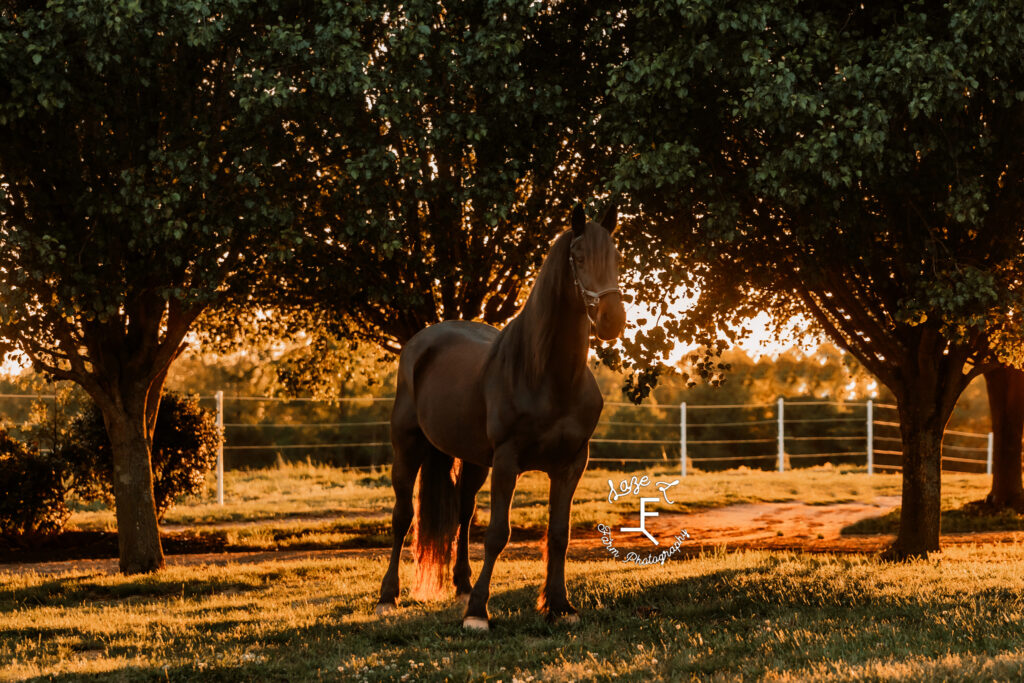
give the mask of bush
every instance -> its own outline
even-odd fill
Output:
[[[6,538],[32,540],[60,533],[69,516],[69,511],[65,503],[66,487],[66,467],[62,460],[54,455],[42,454],[14,439],[5,430],[0,429],[0,517],[0,535]]]
[[[217,448],[222,438],[216,426],[213,413],[200,407],[197,400],[168,392],[161,400],[152,447],[152,465],[154,480],[154,493],[158,518],[162,517],[180,495],[200,493],[206,475],[215,465]],[[60,449],[61,457],[66,460],[73,475],[75,492],[84,499],[113,502],[113,461],[110,443],[100,411],[93,405],[73,421],[66,442]]]

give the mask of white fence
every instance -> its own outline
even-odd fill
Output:
[[[889,461],[903,456],[901,450],[896,450],[902,442],[895,405],[875,402],[845,402],[780,399],[771,404],[721,404],[689,405],[684,402],[677,407],[664,405],[606,402],[606,408],[623,409],[664,411],[670,408],[678,412],[677,421],[668,425],[652,421],[638,424],[672,426],[679,432],[674,439],[627,439],[593,438],[591,444],[640,444],[678,447],[680,474],[685,477],[691,466],[703,463],[728,462],[754,463],[771,461],[777,471],[782,472],[795,461],[863,458],[869,475],[878,470],[901,470],[901,465],[892,462],[880,463],[876,456],[888,457]],[[984,467],[987,474],[992,472],[993,434],[946,429],[943,437],[955,437],[955,444],[944,438],[942,462]],[[749,449],[760,445],[775,445],[769,453],[731,453],[725,456],[704,456],[699,451],[709,446],[725,446]],[[737,420],[715,420],[704,417],[725,411],[734,412],[744,411],[771,412],[771,417],[749,417]],[[840,425],[847,427],[847,433],[808,434],[792,431],[795,425],[835,428]],[[693,438],[692,432],[710,428],[734,430],[728,438]],[[806,408],[830,407],[843,412],[827,417],[809,417],[800,415]],[[823,444],[833,443],[844,448],[810,452],[793,450],[802,443]],[[597,457],[592,462],[644,463],[651,458]],[[760,427],[761,434],[752,438],[735,430],[749,430]],[[963,441],[972,439],[983,445],[966,445]],[[770,424],[773,434],[763,434]],[[880,413],[892,419],[877,419]],[[697,414],[704,419],[693,420]]]
[[[591,447],[591,462],[623,465],[666,465],[675,460],[684,478],[693,468],[718,468],[744,465],[768,467],[781,472],[797,464],[830,461],[864,462],[868,472],[900,470],[901,444],[896,406],[872,401],[854,403],[778,398],[774,403],[695,405],[641,404],[607,401]],[[329,401],[306,398],[287,399],[255,396],[226,396],[221,391],[212,396],[200,396],[201,401],[215,410],[217,425],[224,429],[225,439],[217,458],[217,500],[223,502],[223,476],[225,453],[235,465],[257,464],[270,458],[314,452],[331,455],[351,469],[374,469],[390,463],[389,414],[392,398],[348,398]],[[957,469],[976,468],[992,474],[992,434],[946,430],[941,461]],[[55,395],[0,394],[0,398],[56,402]],[[353,464],[352,453],[358,453],[367,464]],[[226,419],[225,402],[231,407],[232,420]]]

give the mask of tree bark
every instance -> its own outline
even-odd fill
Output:
[[[153,477],[151,463],[151,441],[146,408],[148,389],[129,392],[116,401],[104,400],[99,403],[111,444],[114,466],[114,493],[119,545],[120,569],[125,575],[156,571],[164,566],[164,561],[153,490]]]
[[[985,503],[997,508],[1009,507],[1024,512],[1024,487],[1022,483],[1022,439],[1024,435],[1024,372],[1011,367],[1001,367],[985,373],[985,377],[992,424],[993,440],[992,486]]]
[[[898,400],[899,406],[903,452],[902,465],[902,496],[899,531],[894,545],[887,551],[886,556],[891,559],[905,559],[911,557],[925,557],[929,552],[939,550],[941,493],[941,440],[946,421],[932,411],[915,410],[916,406],[907,407],[904,402]]]
[[[899,531],[895,542],[882,556],[887,559],[900,560],[915,557],[924,557],[940,548],[941,478],[941,450],[944,431],[959,396],[966,384],[966,379],[960,370],[962,363],[956,364],[932,347],[941,339],[936,335],[924,332],[917,346],[917,355],[904,364],[898,385],[893,388],[899,413],[903,454],[902,463],[902,496]]]

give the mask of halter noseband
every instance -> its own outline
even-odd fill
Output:
[[[592,324],[596,325],[596,321],[591,314],[591,309],[596,308],[604,295],[611,293],[621,293],[618,286],[611,287],[596,291],[590,290],[583,286],[579,278],[578,273],[577,266],[572,254],[572,248],[583,238],[583,234],[579,236],[571,239],[570,246],[569,261],[575,285],[580,295],[585,308],[586,313]]]

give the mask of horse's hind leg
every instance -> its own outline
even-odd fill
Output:
[[[456,599],[467,603],[472,589],[468,547],[470,527],[476,507],[476,497],[487,476],[488,468],[463,461],[462,471],[460,477],[460,490],[459,529],[453,578],[456,590]]]
[[[402,549],[414,516],[413,494],[416,478],[428,449],[429,445],[425,437],[417,427],[400,433],[393,433],[394,461],[392,468],[392,484],[395,494],[395,503],[392,516],[393,546],[387,571],[382,581],[379,603],[376,609],[378,614],[386,614],[396,607],[400,589],[399,572]]]

